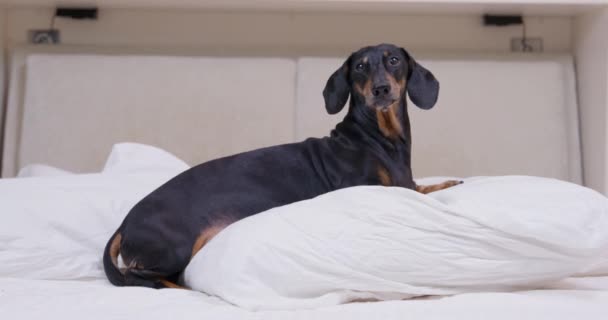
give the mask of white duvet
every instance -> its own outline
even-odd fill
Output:
[[[192,261],[185,274],[186,283],[194,289],[216,295],[236,305],[252,309],[288,309],[315,308],[364,299],[392,300],[431,295],[450,295],[469,292],[489,292],[535,289],[587,270],[608,254],[608,199],[593,190],[557,180],[533,177],[489,177],[470,179],[460,186],[428,195],[405,189],[370,186],[343,189],[308,200],[273,209],[233,224],[216,236]]]
[[[99,173],[79,175],[43,165],[29,166],[20,172],[21,179],[0,179],[0,314],[7,319],[100,319],[133,318],[164,319],[171,317],[183,319],[287,319],[403,319],[404,315],[418,319],[562,319],[604,319],[608,308],[608,276],[608,268],[602,252],[606,242],[602,227],[606,222],[601,208],[604,198],[588,190],[568,184],[559,184],[559,190],[543,184],[555,181],[536,180],[539,184],[518,182],[523,189],[509,187],[514,197],[500,197],[501,206],[483,207],[482,195],[498,191],[483,185],[487,178],[467,179],[466,185],[429,196],[409,194],[407,190],[367,187],[355,188],[317,199],[294,204],[292,213],[273,220],[271,216],[289,207],[281,207],[235,225],[224,231],[199,253],[189,267],[187,277],[193,286],[206,292],[113,287],[106,280],[101,267],[101,253],[106,241],[135,202],[171,177],[187,168],[185,163],[162,150],[137,144],[121,144],[114,147],[105,168]],[[428,293],[447,294],[468,291],[478,292],[411,300],[333,305],[356,298],[392,299]],[[525,210],[516,206],[547,192],[558,198],[544,205]],[[295,224],[304,212],[320,219],[301,225]],[[291,309],[287,311],[253,312],[237,307],[235,303],[254,309]],[[476,186],[480,187],[473,197],[463,197],[461,193]],[[408,233],[388,234],[384,231],[398,226]],[[512,293],[503,293],[506,284],[517,284]],[[350,228],[367,222],[374,228],[364,229]],[[508,261],[485,259],[501,255],[512,259]],[[314,232],[332,238],[313,239]],[[376,213],[394,218],[383,222]],[[423,210],[407,210],[414,203]],[[242,238],[236,237],[238,230],[245,231]],[[441,211],[444,220],[436,220]],[[325,306],[314,310],[300,309]],[[289,257],[298,258],[286,264]],[[347,220],[337,222],[340,215]],[[543,290],[528,290],[538,286]],[[448,270],[461,270],[450,274]],[[318,282],[305,282],[317,278]]]

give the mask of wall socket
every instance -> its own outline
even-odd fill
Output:
[[[44,29],[40,30],[30,30],[28,33],[28,38],[30,42],[34,44],[58,44],[60,41],[60,33],[58,29]]]
[[[525,38],[525,39],[521,37],[511,38],[511,52],[532,52],[534,53],[543,52],[543,38]]]

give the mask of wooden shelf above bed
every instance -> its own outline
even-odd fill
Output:
[[[208,9],[231,10],[282,10],[305,11],[338,11],[351,12],[364,11],[387,12],[415,14],[470,14],[493,13],[521,13],[531,15],[573,16],[592,11],[603,6],[608,8],[608,0],[0,0],[0,4],[9,7],[51,7],[59,5],[73,5],[77,6],[96,5],[102,8],[140,8],[163,9]]]

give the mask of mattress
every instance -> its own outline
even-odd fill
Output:
[[[437,319],[489,319],[500,320],[523,319],[546,320],[578,319],[593,320],[605,319],[608,308],[608,277],[588,279],[569,279],[552,290],[542,290],[512,293],[486,293],[466,294],[438,299],[425,299],[384,302],[360,302],[315,310],[250,312],[225,303],[217,298],[193,291],[177,289],[115,288],[104,280],[82,281],[53,281],[0,278],[0,307],[3,319],[91,319],[234,319],[414,319],[418,320]]]

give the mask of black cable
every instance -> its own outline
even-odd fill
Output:
[[[533,51],[533,47],[532,46],[528,44],[526,30],[526,24],[525,20],[526,19],[522,20],[522,27],[523,31],[521,43],[522,47],[522,52],[531,52]]]

